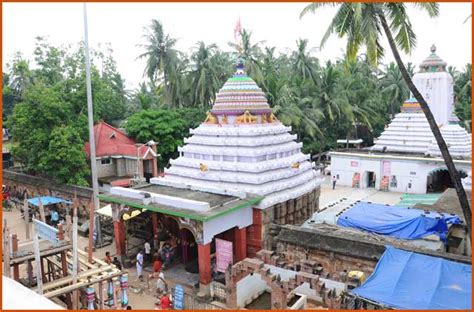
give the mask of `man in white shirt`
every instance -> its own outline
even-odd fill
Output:
[[[149,242],[147,240],[144,245],[145,253],[145,262],[146,264],[151,263],[151,246]]]

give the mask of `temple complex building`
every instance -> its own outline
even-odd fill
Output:
[[[331,152],[331,174],[338,179],[338,184],[358,188],[372,188],[389,191],[408,193],[416,193],[441,192],[448,188],[453,186],[436,141],[419,103],[413,97],[404,103],[399,114],[397,114],[372,147],[362,149]],[[420,71],[414,75],[413,80],[416,86],[427,102],[432,112],[453,159],[456,167],[459,171],[464,184],[470,188],[471,183],[470,179],[472,151],[470,134],[459,125],[459,121],[454,114],[454,102],[453,79],[446,69],[446,63],[436,55],[436,49],[433,45],[430,56],[420,65]]]
[[[201,125],[190,131],[192,135],[184,140],[185,145],[179,148],[179,157],[170,161],[171,167],[166,169],[163,177],[152,178],[149,185],[137,188],[112,187],[109,193],[100,196],[101,200],[112,203],[117,254],[124,256],[126,252],[125,239],[125,221],[129,230],[135,220],[142,220],[150,235],[147,239],[153,234],[158,235],[160,230],[166,230],[171,236],[179,238],[177,249],[181,261],[186,264],[198,261],[199,279],[202,292],[207,292],[211,281],[211,259],[216,249],[216,239],[225,240],[231,249],[229,262],[234,263],[253,256],[266,245],[267,232],[270,224],[303,224],[318,208],[321,177],[310,161],[310,157],[301,152],[302,143],[296,142],[296,135],[290,134],[291,128],[284,125],[273,114],[264,93],[251,78],[247,76],[240,60],[236,71],[217,94],[214,105]],[[217,264],[219,270],[219,258]]]

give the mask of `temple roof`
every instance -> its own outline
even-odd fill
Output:
[[[440,156],[441,154],[428,122],[419,104],[415,99],[411,98],[405,102],[401,108],[401,113],[397,114],[390,124],[382,133],[371,150],[389,152],[414,153],[423,154],[429,156]],[[440,124],[439,126],[441,133],[447,144],[452,156],[459,158],[472,158],[471,142],[471,138],[465,129],[456,124],[452,124],[444,125]]]
[[[433,44],[430,50],[431,50],[431,54],[420,64],[420,72],[433,72],[446,71],[446,67],[447,63],[442,60],[435,52],[436,52],[436,46]]]
[[[265,95],[261,88],[260,89],[254,80],[247,76],[244,70],[242,63],[239,63],[233,76],[227,80],[227,81],[216,95],[216,99],[213,107],[211,111],[213,114],[222,115],[224,114],[231,115],[243,114],[247,110],[252,114],[261,115],[259,114],[271,113],[271,109],[268,103]]]

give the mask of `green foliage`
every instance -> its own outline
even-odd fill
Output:
[[[83,141],[76,129],[72,126],[61,126],[56,128],[51,132],[48,149],[40,161],[40,168],[50,176],[69,185],[88,186],[87,177],[89,173],[89,167],[86,160],[86,156],[83,147]]]
[[[3,77],[3,99],[6,104],[3,117],[15,141],[11,151],[15,161],[23,164],[29,172],[51,177],[60,182],[70,184],[87,185],[88,168],[83,150],[85,142],[88,138],[85,67],[83,51],[81,46],[77,49],[52,46],[39,36],[35,50],[35,67],[31,70],[29,62],[22,57],[20,53],[16,54]],[[125,118],[127,99],[124,84],[111,55],[112,51],[109,48],[106,52],[92,50],[93,62],[91,70],[94,108],[94,118],[109,122]],[[101,63],[101,70],[94,66],[94,62]]]
[[[455,112],[464,127],[470,132],[472,131],[472,64],[467,64],[465,67],[463,72],[457,72],[454,77],[455,108]]]
[[[146,142],[150,140],[158,141],[157,150],[161,157],[160,165],[165,168],[168,164],[170,159],[178,157],[177,147],[183,145],[183,138],[189,136],[189,129],[198,127],[205,117],[205,111],[201,108],[181,108],[176,110],[162,109],[155,109],[143,110],[134,114],[127,119],[126,128],[127,134],[131,136],[140,142]]]

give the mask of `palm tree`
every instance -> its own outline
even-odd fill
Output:
[[[261,65],[259,59],[261,55],[261,51],[260,46],[264,41],[260,41],[254,44],[251,42],[251,38],[252,32],[245,29],[243,29],[241,35],[241,44],[237,44],[232,42],[228,42],[229,46],[235,49],[239,57],[242,57],[244,60],[244,66],[249,76],[251,76],[259,85],[263,80],[263,76],[261,70]]]
[[[471,233],[471,209],[458,172],[432,113],[427,103],[414,84],[409,75],[399,53],[399,49],[407,54],[412,51],[416,43],[416,36],[414,32],[404,3],[387,2],[389,3],[314,3],[307,5],[301,13],[301,17],[310,12],[314,12],[321,7],[329,5],[340,6],[322,40],[321,48],[331,34],[335,33],[340,37],[347,36],[347,57],[354,60],[361,46],[366,46],[368,61],[375,66],[383,56],[384,50],[381,44],[382,30],[387,38],[392,52],[407,86],[419,103],[427,119],[441,152],[456,190],[470,236]],[[439,15],[439,6],[436,2],[413,3],[418,8],[428,13],[431,18]]]
[[[382,94],[385,95],[388,100],[389,110],[392,117],[398,110],[398,109],[405,99],[406,100],[409,96],[409,91],[407,86],[402,76],[400,71],[394,63],[390,63],[389,65],[385,67],[385,72],[383,76],[380,81]]]
[[[206,107],[210,105],[221,84],[219,78],[219,69],[213,59],[213,57],[217,49],[216,44],[211,44],[206,46],[204,42],[201,41],[197,43],[195,52],[192,54],[191,59],[193,63],[194,70],[191,72],[192,78],[192,89],[194,90],[193,99],[194,104],[199,104]]]
[[[146,51],[137,57],[140,58],[146,58],[146,65],[144,73],[154,84],[160,76],[163,75],[163,84],[168,93],[170,92],[169,79],[173,74],[173,73],[177,59],[177,52],[174,48],[177,40],[164,33],[163,26],[161,22],[157,20],[152,20],[150,26],[146,29],[146,33],[144,36],[148,44],[141,45]]]
[[[293,67],[294,73],[298,76],[302,78],[302,80],[311,79],[317,85],[317,77],[315,71],[317,64],[317,60],[312,58],[307,50],[308,46],[308,39],[298,39],[296,43],[297,45],[297,50],[292,53]]]

